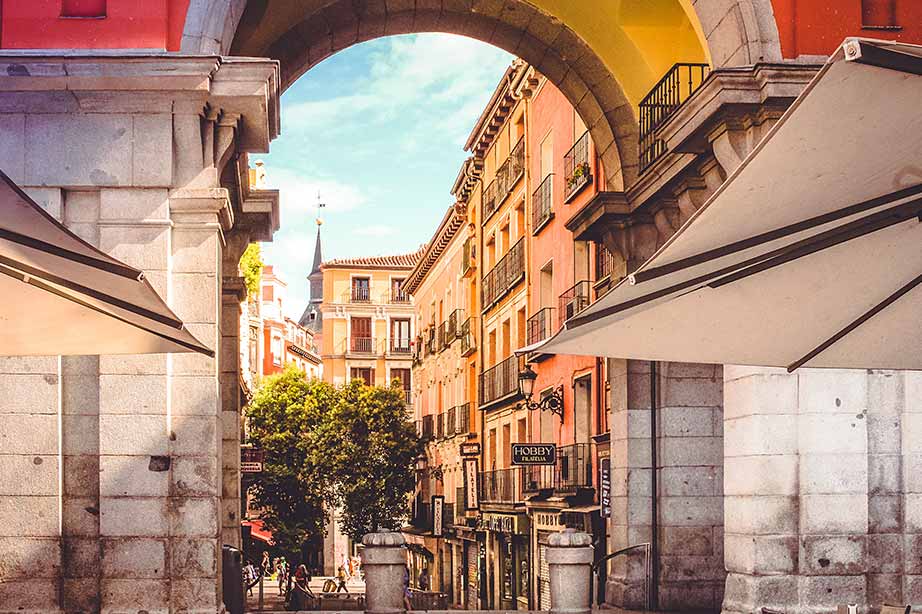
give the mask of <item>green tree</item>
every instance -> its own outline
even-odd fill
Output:
[[[319,380],[307,380],[304,372],[290,366],[283,373],[267,377],[255,394],[247,410],[250,442],[265,453],[263,471],[252,488],[255,503],[264,509],[262,519],[268,529],[272,531],[277,546],[297,560],[302,544],[313,537],[323,535],[328,517],[323,504],[329,498],[324,490],[325,481],[319,473],[322,468],[311,462],[312,454],[309,444],[312,432],[320,427],[337,403],[339,393],[334,387]]]
[[[239,263],[239,267],[242,273],[247,291],[247,296],[251,299],[258,295],[261,273],[264,263],[261,257],[261,249],[258,243],[250,243],[242,255]]]
[[[354,380],[338,390],[340,397],[333,410],[321,427],[312,433],[310,447],[315,465],[321,466],[329,503],[340,508],[343,531],[353,540],[360,541],[362,536],[379,528],[398,529],[407,515],[407,496],[415,487],[414,465],[423,448],[414,424],[408,417],[403,390],[398,384],[388,388],[366,386],[361,380]]]

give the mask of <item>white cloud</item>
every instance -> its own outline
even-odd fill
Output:
[[[288,222],[284,219],[289,216],[296,218],[305,216],[316,217],[318,198],[326,205],[325,210],[332,213],[348,211],[361,207],[369,201],[367,197],[358,187],[331,180],[311,177],[304,173],[289,168],[273,166],[267,169],[267,186],[280,191],[280,206],[283,225]]]

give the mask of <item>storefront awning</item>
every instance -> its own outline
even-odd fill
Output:
[[[273,544],[273,534],[267,529],[266,529],[262,520],[252,520],[240,523],[244,526],[249,526],[251,530],[251,537],[268,545]]]
[[[918,323],[922,307],[922,137],[922,47],[861,39],[848,39],[774,127],[701,209],[649,260],[595,304],[568,321],[559,333],[541,346],[541,352],[672,361],[769,366],[922,369],[922,326]]]
[[[5,355],[78,355],[198,352],[212,356],[213,352],[193,337],[157,293],[142,272],[113,258],[82,240],[49,215],[4,174],[0,171],[0,292],[5,298],[0,304],[0,351]]]

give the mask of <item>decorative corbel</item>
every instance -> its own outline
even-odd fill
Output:
[[[214,155],[214,161],[219,177],[222,176],[225,166],[232,158],[235,153],[235,149],[238,125],[241,117],[239,113],[228,113],[222,112],[218,118],[215,136]]]

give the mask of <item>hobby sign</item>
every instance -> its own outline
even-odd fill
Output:
[[[512,444],[512,465],[554,465],[556,462],[556,445],[552,444]]]

